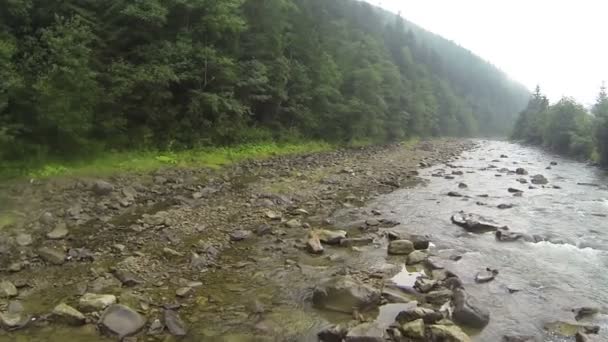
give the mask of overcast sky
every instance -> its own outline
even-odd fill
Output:
[[[594,103],[602,81],[608,81],[608,0],[436,0],[366,0],[395,12],[401,12],[404,18],[455,42],[494,64],[514,79],[533,89],[538,83],[552,101],[556,101],[564,95],[571,96],[587,105]]]

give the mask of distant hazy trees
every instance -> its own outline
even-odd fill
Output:
[[[553,105],[549,105],[549,101],[541,92],[538,86],[530,99],[527,107],[520,114],[516,122],[513,134],[513,138],[530,143],[544,146],[558,152],[582,158],[594,157],[604,164],[608,166],[608,97],[606,91],[606,87],[602,85],[597,100],[590,113],[580,104],[571,98],[565,97]]]

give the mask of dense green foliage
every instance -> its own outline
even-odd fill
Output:
[[[538,86],[530,100],[526,109],[521,112],[514,129],[513,138],[530,143],[544,146],[558,152],[581,158],[589,158],[597,151],[599,161],[608,166],[608,99],[606,88],[602,86],[596,103],[590,113],[573,99],[565,97],[553,105],[549,105],[548,99],[543,95]]]
[[[0,159],[21,159],[42,156],[76,156],[104,149],[182,149],[270,140],[307,139],[346,142],[354,140],[386,141],[426,135],[504,134],[529,97],[526,89],[510,80],[496,68],[453,43],[423,30],[394,15],[362,2],[350,0],[4,0],[0,2]]]

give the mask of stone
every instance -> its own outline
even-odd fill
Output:
[[[479,215],[468,213],[460,212],[453,215],[451,219],[452,223],[457,225],[472,233],[482,233],[491,231],[495,231],[503,227],[494,222]]]
[[[311,231],[308,236],[306,243],[306,247],[307,251],[313,254],[322,254],[324,250],[319,237],[314,231]]]
[[[413,321],[403,324],[400,329],[403,335],[403,336],[412,338],[417,339],[425,339],[425,325],[422,319],[417,320]]]
[[[368,323],[363,323],[356,326],[349,331],[344,340],[346,342],[385,342],[385,328],[376,322],[370,322]]]
[[[513,208],[515,206],[512,204],[499,204],[497,207],[497,208],[502,210],[509,209]]]
[[[61,303],[55,307],[52,311],[52,316],[53,320],[65,324],[70,325],[77,326],[85,324],[86,319],[84,315],[79,311],[72,307],[64,303]]]
[[[132,309],[124,305],[118,304],[111,304],[103,313],[98,324],[101,332],[111,336],[116,336],[121,340],[126,337],[132,336],[142,330],[146,324],[146,320],[138,313]]]
[[[270,219],[271,220],[279,220],[283,217],[282,216],[281,214],[274,211],[268,210],[264,212],[264,214],[266,218]]]
[[[433,341],[437,340],[438,341],[461,342],[472,342],[471,338],[467,334],[462,331],[462,329],[455,325],[430,325],[430,332],[433,338]]]
[[[56,265],[60,265],[64,263],[66,256],[65,252],[55,248],[47,247],[43,247],[37,250],[38,256],[45,261],[52,264]]]
[[[529,173],[523,168],[517,168],[515,172],[518,175],[526,175]]]
[[[65,238],[68,234],[69,232],[67,228],[67,225],[63,222],[59,222],[54,228],[54,229],[46,234],[47,238],[54,240],[57,240]]]
[[[23,234],[18,234],[16,237],[16,242],[18,245],[23,247],[31,245],[33,242],[32,236],[30,234],[26,234],[22,233]]]
[[[373,243],[373,238],[371,237],[359,237],[355,238],[346,238],[341,240],[340,242],[340,246],[344,247],[363,246]]]
[[[121,282],[123,286],[130,287],[136,286],[144,283],[144,281],[139,277],[133,273],[129,271],[123,270],[115,270],[113,273],[116,278]]]
[[[424,297],[427,302],[431,304],[438,305],[442,305],[452,299],[452,291],[448,289],[440,289],[442,290],[437,290],[426,293]]]
[[[522,190],[515,188],[509,188],[506,190],[510,193],[523,193],[523,190]]]
[[[12,331],[20,329],[26,327],[30,322],[30,316],[19,313],[0,312],[0,327],[8,331]]]
[[[349,314],[356,310],[362,311],[376,306],[380,303],[381,294],[379,290],[366,284],[360,282],[349,276],[338,276],[325,280],[314,288],[313,293],[313,303],[316,307],[332,311],[341,312]]]
[[[348,329],[346,325],[339,324],[337,325],[331,326],[324,329],[317,334],[317,336],[320,342],[342,342],[348,333]]]
[[[407,240],[394,240],[389,242],[388,250],[388,254],[393,255],[407,255],[411,253],[415,250],[414,245],[411,241]]]
[[[463,197],[463,195],[459,193],[454,191],[449,191],[451,192],[448,192],[447,196],[452,197]]]
[[[114,192],[114,185],[108,182],[102,180],[98,180],[93,183],[92,190],[96,195],[101,196],[109,195],[113,190]]]
[[[186,297],[190,295],[193,292],[193,288],[189,287],[182,287],[178,289],[177,289],[175,293],[176,293],[176,296],[181,297]]]
[[[488,268],[485,270],[477,273],[475,277],[475,281],[478,283],[483,283],[488,282],[494,279],[498,274],[498,270]]]
[[[347,237],[347,232],[343,230],[315,230],[314,232],[321,242],[326,244],[333,245],[339,245],[341,241]]]
[[[12,282],[4,280],[6,281],[0,281],[0,298],[10,298],[15,297],[18,295],[18,291],[16,287]]]
[[[542,175],[541,174],[537,174],[537,175],[532,176],[531,181],[532,184],[539,185],[544,185],[548,184],[548,180]]]
[[[588,317],[598,314],[600,310],[596,307],[581,307],[572,310],[575,315],[575,318],[577,321],[585,318]]]
[[[489,323],[490,317],[490,313],[486,310],[480,307],[473,298],[468,295],[463,289],[457,289],[454,291],[453,302],[454,309],[453,307],[452,317],[456,323],[461,325],[479,329],[483,328]]]
[[[242,241],[250,237],[251,236],[251,232],[246,230],[235,230],[229,234],[231,242],[232,241],[236,241],[234,242]]]
[[[54,222],[54,218],[53,214],[49,212],[46,212],[42,214],[39,219],[39,222],[44,225],[50,225]]]
[[[163,317],[164,324],[169,332],[174,336],[182,337],[187,335],[187,329],[186,325],[180,317],[178,313],[172,310],[164,310]]]
[[[406,262],[407,265],[412,265],[417,264],[423,261],[428,257],[427,253],[420,250],[415,250],[408,255]]]
[[[162,334],[165,328],[164,324],[159,319],[155,319],[150,325],[150,326],[147,333],[149,335],[158,335]]]
[[[113,304],[116,303],[117,299],[116,296],[109,294],[103,294],[85,293],[79,300],[79,309],[85,312],[89,312],[100,311]]]
[[[180,257],[184,256],[184,254],[173,249],[166,247],[162,249],[162,251],[164,255],[171,257]]]
[[[423,293],[427,293],[437,286],[438,282],[436,280],[432,280],[424,277],[419,277],[416,281],[414,285],[415,288],[419,290],[419,292]]]
[[[380,225],[380,221],[379,220],[374,218],[371,218],[366,220],[366,225],[371,227],[375,227]]]
[[[408,310],[401,311],[396,317],[395,319],[399,324],[403,324],[421,319],[424,323],[428,324],[432,324],[438,322],[444,318],[441,313],[431,309],[423,307],[416,307]]]
[[[468,188],[468,185],[464,183],[459,183],[458,186],[460,189],[464,189]]]
[[[302,226],[302,224],[300,220],[296,219],[292,219],[288,221],[285,224],[286,227],[294,229],[295,228],[301,228]]]

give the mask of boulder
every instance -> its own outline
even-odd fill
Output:
[[[467,334],[462,331],[462,329],[455,325],[431,325],[429,330],[433,338],[432,341],[462,342],[472,342],[471,338]]]
[[[395,255],[407,255],[411,253],[415,250],[414,245],[411,241],[407,240],[394,240],[389,242],[388,250],[388,254]]]
[[[389,241],[398,240],[408,240],[413,243],[416,250],[423,250],[428,249],[430,244],[430,240],[427,236],[415,234],[405,234],[393,231],[389,231],[387,234]]]
[[[93,183],[92,188],[93,193],[99,196],[103,196],[108,195],[113,191],[114,191],[114,185],[108,182],[102,180],[98,180]]]
[[[532,176],[531,181],[532,184],[539,185],[544,185],[548,184],[548,180],[542,175],[541,174],[537,174],[537,175]]]
[[[164,310],[163,316],[163,320],[164,324],[169,332],[174,336],[178,336],[179,337],[187,335],[187,329],[186,325],[180,317],[178,313],[172,310]]]
[[[61,303],[55,307],[52,311],[52,318],[54,321],[69,325],[77,326],[85,324],[86,319],[84,315],[79,311],[72,307],[64,303]]]
[[[65,261],[66,255],[64,251],[55,248],[45,247],[41,247],[37,252],[39,257],[45,261],[52,264],[57,265],[62,265]]]
[[[401,333],[402,331],[403,336],[416,339],[425,339],[425,325],[423,319],[419,319],[403,324],[400,329]]]
[[[113,304],[116,303],[116,296],[109,294],[102,294],[86,293],[80,298],[78,307],[83,311],[88,312],[100,311]]]
[[[412,265],[417,264],[423,261],[428,257],[427,253],[420,250],[415,250],[408,255],[406,262],[407,265]]]
[[[124,305],[118,304],[113,304],[104,311],[98,323],[100,330],[104,333],[111,336],[117,336],[119,340],[121,340],[126,337],[136,334],[144,328],[146,321],[141,315],[132,309]]]
[[[16,287],[12,282],[5,280],[0,282],[0,298],[10,298],[15,297],[18,295],[18,291]]]
[[[338,312],[351,313],[355,310],[363,310],[374,307],[378,305],[381,297],[381,293],[378,289],[362,283],[348,276],[340,276],[332,278],[326,280],[314,288],[312,300],[315,306],[319,308]]]
[[[31,317],[22,313],[0,312],[0,327],[8,331],[12,331],[17,330],[23,328],[29,324],[31,320]]]
[[[469,215],[461,211],[451,217],[451,221],[455,224],[465,229],[470,232],[477,233],[482,233],[491,231],[495,231],[503,227],[496,223],[479,215],[469,213]]]
[[[346,342],[385,342],[385,327],[376,322],[371,322],[369,323],[363,323],[352,328],[347,334],[344,340]]]
[[[488,311],[480,307],[473,298],[468,295],[463,289],[457,289],[454,291],[453,302],[453,308],[452,317],[456,323],[473,328],[482,329],[489,323],[490,315]]]

